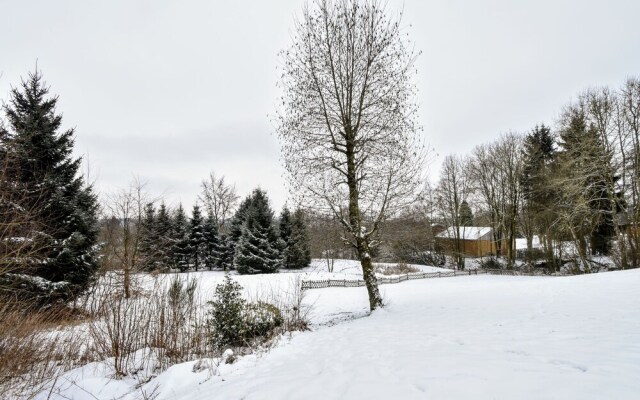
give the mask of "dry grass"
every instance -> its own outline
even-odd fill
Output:
[[[43,389],[47,383],[56,378],[61,372],[91,361],[83,341],[75,339],[68,332],[83,321],[78,310],[61,307],[55,307],[44,310],[31,308],[22,304],[9,304],[5,303],[0,310],[0,391],[3,396],[29,398]]]

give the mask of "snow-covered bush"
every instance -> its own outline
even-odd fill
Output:
[[[284,320],[281,311],[275,305],[263,302],[256,303],[248,304],[246,308],[246,335],[251,338],[255,337],[266,336],[274,332],[275,329],[283,325]]]
[[[501,269],[504,267],[496,257],[489,257],[484,259],[483,259],[479,262],[480,268],[485,269]]]
[[[248,303],[242,296],[242,286],[232,280],[228,274],[223,283],[216,287],[214,300],[210,302],[211,308],[209,315],[208,322],[211,332],[210,342],[213,346],[219,348],[227,346],[245,346],[253,339],[270,336],[278,328],[283,326],[284,320],[282,313],[278,307],[272,304],[265,302]]]
[[[240,346],[244,344],[244,333],[246,329],[244,315],[247,301],[242,298],[242,286],[236,282],[227,274],[223,283],[216,286],[214,300],[209,302],[211,309],[209,312],[208,324],[212,331],[211,338],[212,345],[216,347],[233,346]]]
[[[414,260],[418,263],[431,266],[436,266],[441,267],[446,264],[446,258],[443,252],[435,251],[427,251],[419,254],[419,256]]]

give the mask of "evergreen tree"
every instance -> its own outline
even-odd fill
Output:
[[[236,251],[236,247],[240,239],[248,210],[251,206],[252,200],[252,196],[247,196],[242,202],[231,221],[228,233],[224,237],[222,241],[222,248],[220,254],[220,263],[225,271],[234,268],[235,264],[234,262]]]
[[[583,111],[578,108],[570,111],[560,132],[560,144],[562,151],[560,155],[561,171],[560,175],[565,179],[561,182],[564,196],[563,203],[569,206],[563,213],[572,218],[564,218],[569,221],[567,225],[573,236],[577,239],[581,253],[581,258],[585,259],[586,246],[583,242],[586,235],[590,238],[591,250],[593,254],[608,254],[610,250],[610,240],[614,233],[613,216],[617,208],[613,202],[614,194],[610,193],[607,179],[613,179],[611,155],[607,151],[595,126],[589,124]]]
[[[291,259],[290,250],[294,250],[292,248],[292,222],[291,213],[289,209],[285,206],[282,211],[280,215],[279,222],[279,237],[280,235],[279,246],[282,256],[283,268],[289,269],[294,267],[292,264]]]
[[[198,205],[197,204],[193,206],[192,217],[190,222],[189,241],[190,258],[194,263],[195,270],[197,271],[201,261],[204,261],[205,251],[205,231],[204,222]]]
[[[237,244],[234,263],[238,272],[243,274],[266,273],[277,272],[282,262],[278,242],[279,239],[274,226],[273,219],[273,213],[269,206],[269,202],[264,191],[257,189],[252,194],[245,216],[240,238]]]
[[[291,227],[291,236],[286,251],[286,256],[285,261],[287,268],[298,269],[308,267],[311,261],[310,242],[303,211],[299,208],[293,215]]]
[[[527,241],[527,258],[531,261],[533,246],[533,235],[538,234],[544,245],[546,257],[549,262],[554,262],[554,258],[551,241],[553,236],[551,231],[553,221],[557,220],[556,209],[553,204],[556,196],[551,184],[555,169],[555,160],[556,152],[554,148],[554,140],[549,127],[542,124],[537,126],[524,137],[522,153],[522,170],[520,180],[520,188],[522,201],[520,219],[522,231]]]
[[[155,236],[157,240],[156,262],[160,264],[163,269],[171,268],[173,263],[172,244],[172,223],[170,214],[165,204],[162,202],[158,210],[155,228]]]
[[[540,208],[548,201],[548,179],[549,177],[548,168],[553,159],[555,153],[554,148],[554,141],[549,128],[543,124],[534,128],[532,132],[525,137],[523,145],[523,163],[522,176],[520,181],[522,196],[534,208]]]
[[[207,219],[204,224],[204,266],[210,270],[216,267],[220,266],[221,253],[224,249],[219,235],[218,228],[215,217],[212,213],[208,213]]]
[[[284,207],[280,215],[279,224],[279,234],[281,241],[281,248],[284,253],[290,242],[292,233],[292,223],[290,210],[286,207]],[[286,260],[285,263],[285,268],[289,268],[286,265]]]
[[[182,204],[179,204],[174,216],[172,224],[172,234],[171,232],[172,245],[171,249],[172,255],[172,265],[183,272],[189,269],[190,250],[189,245],[189,229],[186,215],[182,206]]]
[[[141,222],[140,231],[140,252],[142,259],[141,265],[144,270],[151,271],[157,267],[158,258],[157,249],[158,239],[157,234],[155,208],[152,202],[145,205],[144,214]]]
[[[459,216],[460,221],[459,224],[462,227],[469,226],[473,226],[473,214],[471,209],[467,201],[463,200],[460,205]]]
[[[17,87],[11,90],[9,102],[3,106],[7,119],[8,129],[0,135],[0,148],[12,154],[12,168],[3,176],[20,195],[20,208],[29,212],[29,222],[20,236],[39,243],[27,257],[22,258],[12,273],[1,276],[0,287],[2,291],[9,290],[12,295],[46,304],[59,300],[68,301],[83,291],[90,283],[97,269],[97,199],[91,187],[86,184],[79,172],[81,159],[73,159],[74,129],[61,131],[62,116],[56,113],[57,96],[48,96],[49,89],[44,82],[40,73],[35,71]]]

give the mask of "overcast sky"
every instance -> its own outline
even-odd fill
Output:
[[[35,67],[36,60],[53,93],[60,95],[59,110],[63,113],[65,127],[76,127],[76,154],[87,159],[99,193],[126,186],[134,175],[148,182],[151,193],[164,196],[171,205],[181,201],[190,207],[197,198],[200,182],[211,169],[235,182],[242,196],[258,185],[267,190],[277,210],[287,199],[279,156],[279,146],[269,117],[275,110],[278,51],[288,46],[294,17],[300,13],[304,0],[264,1],[131,1],[57,1],[0,0],[0,97],[6,102],[9,88]],[[507,131],[526,131],[541,122],[553,124],[562,106],[586,87],[603,85],[618,86],[629,76],[640,75],[640,0],[579,1],[547,0],[530,1],[390,0],[387,8],[395,13],[404,7],[404,23],[417,50],[421,50],[417,81],[425,139],[436,151],[434,170],[447,153],[462,153]]]

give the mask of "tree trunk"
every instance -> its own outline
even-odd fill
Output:
[[[363,272],[363,275],[368,294],[370,306],[370,310],[372,311],[379,307],[382,307],[383,305],[382,299],[379,290],[377,280],[371,258],[367,251],[359,256]]]
[[[578,251],[578,255],[580,259],[581,263],[584,268],[586,273],[590,273],[591,271],[590,265],[587,256],[587,248],[586,241],[583,234],[577,234],[575,230],[571,226],[570,231],[573,238]]]
[[[352,233],[355,237],[355,242],[357,255],[361,263],[364,278],[368,293],[371,311],[383,305],[379,291],[377,281],[371,259],[368,238],[365,234],[365,230],[362,224],[362,218],[359,207],[359,199],[358,182],[356,174],[356,165],[353,133],[351,129],[346,129],[347,137],[346,155],[347,157],[347,182],[349,190],[349,222]]]
[[[128,225],[128,221],[125,221],[124,236],[124,254],[123,258],[124,278],[124,295],[126,299],[130,299],[130,262],[129,257],[130,235],[130,231]]]

